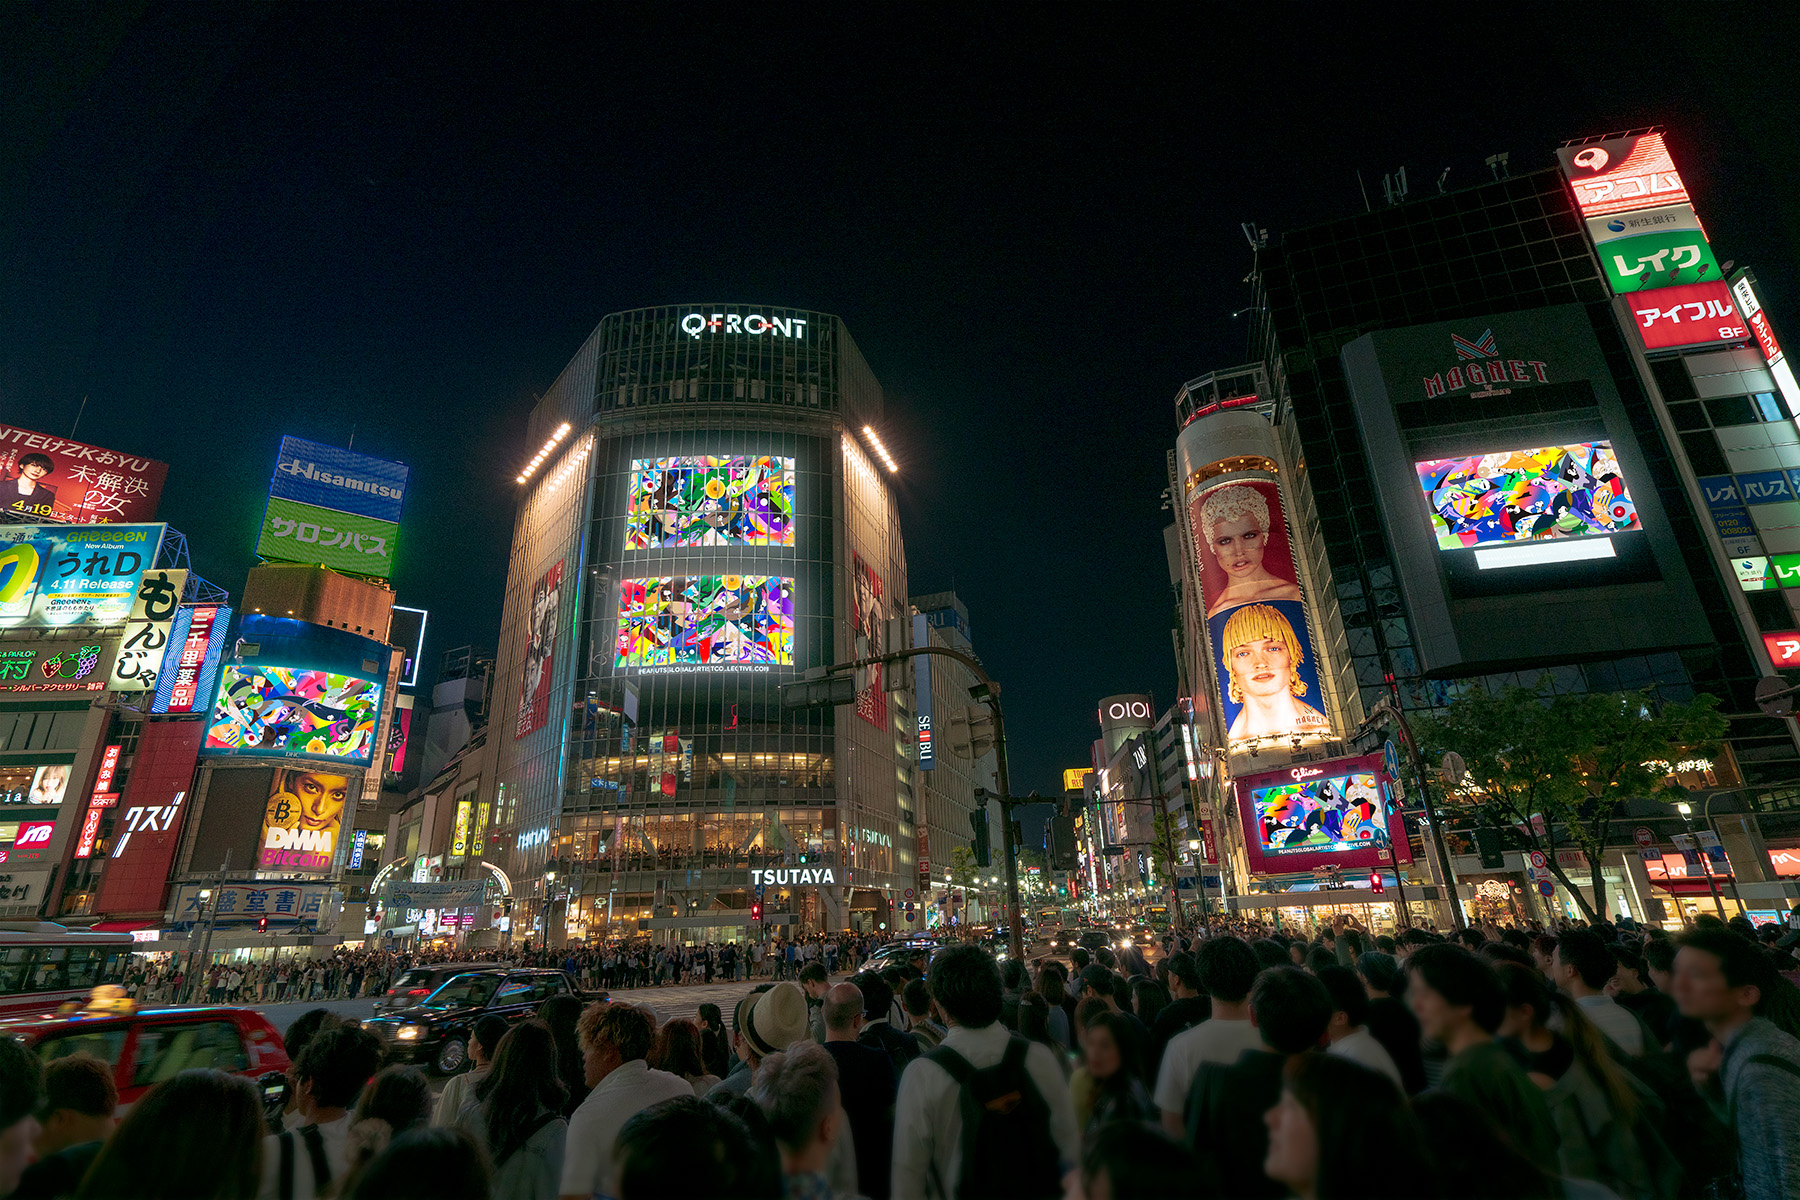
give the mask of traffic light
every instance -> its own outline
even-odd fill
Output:
[[[784,684],[780,687],[780,700],[784,709],[800,709],[846,705],[854,703],[856,690],[854,677],[847,674],[825,677],[821,667],[807,671],[807,677],[799,682]]]
[[[991,854],[988,813],[984,803],[979,796],[977,801],[980,806],[970,812],[970,819],[973,836],[973,849],[976,865],[986,867],[991,866]]]
[[[995,744],[995,728],[993,715],[986,707],[977,706],[950,715],[946,724],[947,738],[951,751],[960,758],[979,758],[993,749]]]
[[[1370,889],[1374,894],[1379,895],[1384,894],[1384,884],[1382,875],[1379,870],[1372,870],[1369,876],[1369,885]]]
[[[753,920],[760,921],[762,916],[762,905],[759,903],[752,903],[751,908],[751,915]]]
[[[1474,839],[1482,868],[1486,870],[1500,870],[1505,866],[1504,851],[1500,831],[1495,828],[1477,828],[1474,832]]]
[[[268,928],[268,920],[267,916],[259,917],[258,928],[259,932],[266,932]]]

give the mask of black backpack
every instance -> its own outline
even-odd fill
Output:
[[[978,1070],[953,1050],[942,1046],[923,1056],[941,1067],[958,1084],[961,1121],[961,1166],[955,1194],[958,1200],[987,1200],[998,1197],[1038,1200],[1062,1195],[1060,1154],[1050,1131],[1050,1108],[1025,1067],[1030,1041],[1013,1034],[999,1064]]]

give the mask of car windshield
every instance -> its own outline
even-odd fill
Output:
[[[429,987],[435,972],[427,968],[416,968],[407,971],[397,978],[391,990],[399,993],[403,993],[411,989]]]
[[[470,973],[453,976],[422,1003],[423,1007],[437,1009],[486,1004],[494,994],[498,981],[497,977],[491,975]]]

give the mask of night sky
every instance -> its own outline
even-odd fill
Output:
[[[605,313],[649,304],[727,301],[838,312],[885,386],[913,593],[955,587],[970,608],[976,647],[1005,688],[1016,791],[1058,789],[1060,768],[1085,764],[1100,696],[1149,690],[1165,706],[1176,688],[1160,497],[1179,384],[1246,358],[1246,220],[1279,234],[1359,210],[1358,169],[1378,205],[1381,176],[1405,165],[1414,196],[1481,181],[1487,154],[1509,151],[1514,173],[1549,165],[1560,140],[1662,123],[1719,257],[1757,268],[1777,330],[1800,340],[1800,121],[1789,93],[1800,30],[1791,7],[1540,5],[1515,9],[1109,6],[291,5],[8,5],[0,22],[0,420],[66,436],[85,394],[79,438],[171,464],[160,516],[189,534],[198,570],[237,594],[249,565],[279,436],[291,433],[409,462],[413,470],[395,583],[399,602],[432,610],[425,678],[445,647],[495,641],[527,412]]]

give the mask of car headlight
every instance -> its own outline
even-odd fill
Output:
[[[1131,943],[1128,939],[1120,941],[1119,945],[1120,949],[1131,949]]]
[[[415,1024],[402,1025],[396,1032],[397,1040],[416,1040],[425,1035],[426,1027]]]

